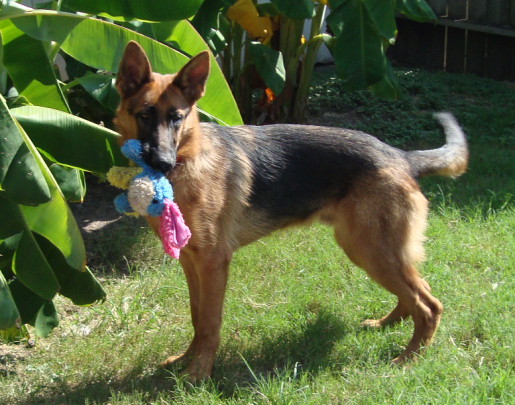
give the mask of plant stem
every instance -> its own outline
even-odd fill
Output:
[[[280,122],[285,122],[289,120],[291,115],[294,102],[298,65],[298,59],[297,50],[301,41],[304,24],[305,19],[293,20],[281,14],[280,39],[279,49],[282,54],[286,72],[286,82],[283,91],[275,101],[275,121]]]
[[[240,25],[235,23],[231,31],[232,35],[233,51],[232,65],[233,69],[232,73],[233,83],[233,91],[234,97],[238,104],[240,104],[240,111],[242,111],[243,104],[241,104],[240,96],[241,92],[241,82],[240,78],[242,71],[241,66],[242,60],[242,54],[243,40],[244,32]]]
[[[323,41],[320,32],[325,13],[326,6],[324,4],[318,3],[316,14],[312,21],[309,41],[306,42],[307,50],[303,63],[300,78],[299,84],[298,84],[296,96],[293,102],[292,114],[291,114],[293,122],[298,123],[303,123],[305,120],[305,115],[307,104],[307,96],[318,51]],[[298,51],[299,57],[302,54]],[[303,52],[304,48],[300,50]]]
[[[221,68],[225,78],[227,82],[231,87],[234,95],[234,82],[232,79],[232,72],[233,66],[232,68],[233,51],[232,53],[233,45],[233,38],[232,27],[230,27],[225,35],[225,39],[227,44],[223,51],[220,55],[221,61]]]
[[[65,91],[69,90],[71,88],[77,86],[75,85],[79,85],[79,83],[78,79],[74,79],[74,80],[61,86],[62,90]]]

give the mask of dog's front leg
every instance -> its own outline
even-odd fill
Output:
[[[210,376],[218,347],[220,343],[220,332],[222,321],[223,302],[225,293],[228,275],[228,270],[232,253],[222,248],[205,248],[197,250],[188,250],[187,256],[182,263],[187,278],[190,291],[190,299],[192,320],[195,332],[193,340],[184,356],[184,360],[187,365],[183,373],[192,381],[206,379]]]
[[[195,266],[194,256],[191,251],[187,248],[181,251],[181,254],[179,259],[188,284],[191,316],[192,322],[195,332],[198,323],[199,301],[199,296],[200,292],[198,275]],[[160,364],[163,368],[173,368],[176,366],[186,366],[191,360],[197,348],[197,334],[195,333],[194,337],[188,348],[184,353],[177,355],[173,355]]]

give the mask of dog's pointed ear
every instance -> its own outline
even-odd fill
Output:
[[[203,51],[191,59],[177,74],[173,81],[173,85],[179,88],[189,104],[193,104],[204,95],[206,82],[209,74],[210,66],[210,57],[208,51]]]
[[[115,87],[123,99],[129,98],[138,92],[142,86],[150,82],[152,78],[151,73],[151,66],[148,58],[142,47],[136,41],[130,41],[127,45],[125,49],[120,63]]]

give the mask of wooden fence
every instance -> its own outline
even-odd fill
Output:
[[[501,80],[515,81],[515,0],[426,0],[439,18],[436,24],[419,23],[400,17],[397,20],[399,34],[396,43],[388,52],[390,59],[404,65],[462,73],[469,73]]]

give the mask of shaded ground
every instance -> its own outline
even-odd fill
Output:
[[[114,187],[107,182],[99,182],[97,178],[86,173],[87,193],[83,203],[71,203],[70,207],[83,234],[90,234],[101,229],[106,226],[115,222],[121,219],[122,215],[117,212],[114,206],[113,200],[121,191]]]
[[[15,372],[16,368],[16,364],[30,357],[31,351],[24,345],[6,345],[0,344],[0,378],[8,375]]]

